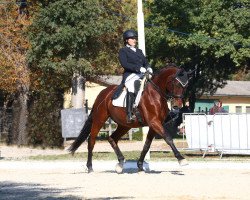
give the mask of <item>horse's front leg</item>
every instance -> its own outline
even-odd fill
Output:
[[[165,133],[163,137],[163,138],[166,142],[171,148],[180,165],[183,166],[188,165],[188,164],[187,160],[183,157],[176,147],[173,141],[173,139],[170,133],[170,132],[167,131],[165,127],[164,128],[164,133]]]
[[[161,123],[159,120],[159,122],[157,121],[158,122],[153,122],[151,123],[151,127],[154,131],[155,132],[162,136],[163,138],[171,148],[180,165],[183,166],[188,164],[186,160],[180,153],[175,146],[171,135]]]
[[[155,135],[155,132],[151,129],[150,128],[144,145],[144,146],[139,159],[137,162],[138,172],[144,171],[143,166],[144,160],[146,155],[149,150],[153,139]]]

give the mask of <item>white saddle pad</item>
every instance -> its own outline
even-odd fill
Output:
[[[120,96],[116,99],[112,100],[112,102],[113,106],[122,107],[126,107],[126,92],[127,94],[126,90],[123,90]]]
[[[126,96],[127,92],[128,91],[124,90],[123,91],[119,97],[117,99],[113,100],[112,101],[113,106],[122,107],[126,107]],[[142,91],[140,90],[137,95],[134,103],[133,107],[137,107],[139,103],[142,93]]]

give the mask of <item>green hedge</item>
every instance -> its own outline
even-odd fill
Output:
[[[142,141],[143,139],[142,127],[141,129],[140,127],[139,131],[133,133],[132,135],[132,139],[138,141]]]
[[[63,143],[63,139],[61,133],[61,127],[60,112],[63,107],[63,92],[58,91],[56,92],[51,89],[53,91],[45,92],[41,92],[34,95],[29,108],[28,127],[29,144],[35,146],[39,145],[45,147],[61,147]]]

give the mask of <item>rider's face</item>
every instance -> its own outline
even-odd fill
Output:
[[[130,46],[135,47],[137,42],[136,38],[129,38],[127,41],[127,42]]]

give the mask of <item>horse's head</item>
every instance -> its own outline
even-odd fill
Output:
[[[189,81],[191,72],[186,72],[183,68],[179,68],[175,66],[170,66],[163,69],[158,73],[154,79],[154,83],[162,90],[160,91],[165,91],[165,95],[169,100],[173,101],[174,105],[181,106],[183,95],[185,91]]]

